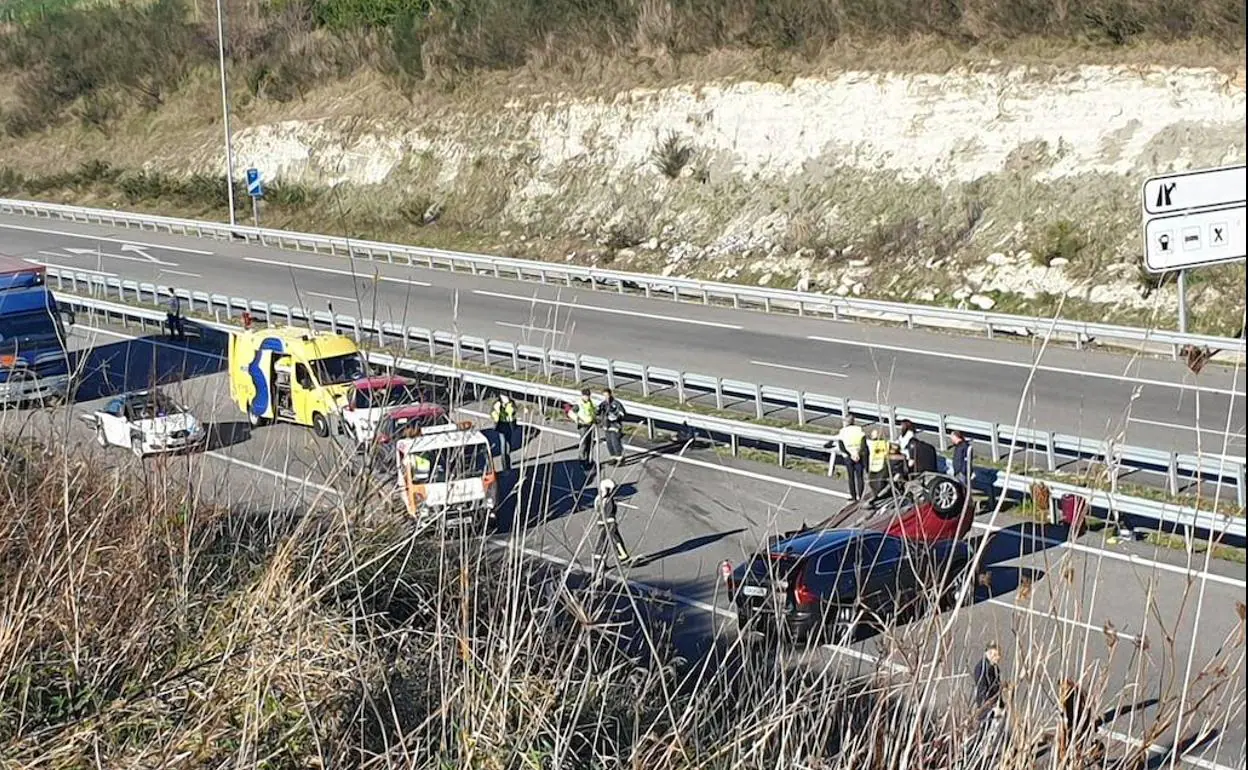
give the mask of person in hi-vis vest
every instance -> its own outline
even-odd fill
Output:
[[[873,495],[877,495],[890,484],[889,471],[889,451],[890,443],[887,439],[883,438],[879,429],[875,428],[871,431],[868,446],[869,453],[868,468],[869,487]]]
[[[516,427],[516,410],[515,403],[507,393],[499,393],[491,405],[491,418],[495,424],[495,429],[500,441],[500,451],[503,471],[510,471],[513,435]]]
[[[571,407],[570,414],[577,427],[579,435],[579,449],[580,461],[583,467],[589,467],[591,463],[591,453],[595,439],[594,429],[597,418],[597,407],[592,399],[591,392],[587,387],[581,391],[581,399]]]

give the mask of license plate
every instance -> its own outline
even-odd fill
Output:
[[[759,586],[744,586],[742,589],[742,593],[747,596],[758,597],[763,597],[767,595],[767,591],[766,588]]]

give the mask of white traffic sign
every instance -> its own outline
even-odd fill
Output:
[[[1193,267],[1217,264],[1245,259],[1246,250],[1245,223],[1245,205],[1241,204],[1220,208],[1181,212],[1167,216],[1154,216],[1145,221],[1145,267],[1151,272],[1157,273]]]
[[[1248,175],[1244,164],[1236,165],[1163,175],[1148,179],[1142,187],[1142,207],[1146,270],[1157,273],[1246,259],[1244,221]]]
[[[1248,176],[1245,165],[1237,165],[1164,175],[1148,179],[1144,184],[1142,197],[1144,216],[1169,214],[1177,211],[1244,204],[1248,187]]]

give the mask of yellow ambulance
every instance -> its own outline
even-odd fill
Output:
[[[245,329],[231,336],[228,354],[228,367],[232,397],[254,427],[277,420],[312,427],[317,436],[328,436],[355,380],[370,375],[366,359],[353,340],[342,335],[287,326],[278,328],[255,328]]]

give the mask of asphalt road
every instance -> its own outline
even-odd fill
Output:
[[[1053,676],[1103,676],[1107,732],[1140,736],[1170,695],[1197,681],[1204,666],[1225,663],[1231,681],[1226,689],[1185,720],[1183,736],[1209,728],[1214,734],[1195,754],[1226,768],[1244,766],[1244,628],[1235,608],[1245,591],[1244,566],[1214,561],[1206,573],[1200,556],[1189,566],[1184,554],[1139,543],[1105,548],[1092,534],[1068,545],[1063,531],[1001,516],[985,516],[977,524],[976,535],[992,534],[987,551],[988,585],[978,590],[972,606],[915,620],[896,639],[866,638],[847,648],[821,651],[826,663],[858,670],[882,658],[889,666],[916,669],[906,650],[932,654],[936,633],[952,647],[912,676],[948,678],[950,698],[969,689],[964,675],[984,641],[997,638],[1006,650],[1005,674],[1037,668]],[[845,502],[836,482],[724,458],[699,448],[675,455],[632,446],[640,456],[615,473],[624,503],[621,532],[641,557],[622,577],[667,595],[690,620],[685,626],[692,635],[728,624],[731,614],[716,580],[720,560],[740,560],[767,535],[827,515]],[[89,442],[91,433],[69,413],[86,413],[111,392],[163,380],[214,429],[208,453],[186,459],[202,488],[231,502],[281,507],[336,493],[346,452],[333,439],[319,440],[306,429],[277,424],[252,432],[230,401],[218,357],[179,350],[159,340],[129,342],[123,332],[78,328],[83,367],[98,383],[78,403],[54,412],[10,412],[5,415],[6,429],[53,430],[73,441]],[[593,494],[572,454],[573,439],[565,424],[540,425],[526,433],[499,539],[553,563],[588,563]],[[138,470],[137,461],[119,449],[113,462]],[[1172,730],[1151,739],[1166,746],[1176,738]],[[1048,695],[1034,688],[1027,695],[1043,702]],[[145,472],[170,460],[148,459]],[[480,418],[469,404],[463,414]]]
[[[1243,458],[1245,449],[1244,373],[1215,366],[1196,376],[1174,361],[1098,351],[1050,347],[1041,351],[1041,343],[988,339],[718,308],[377,263],[190,238],[10,216],[0,218],[0,252],[60,266],[269,301],[323,308],[332,303],[335,311],[657,365],[682,370],[1002,422],[1173,451],[1214,453]]]

